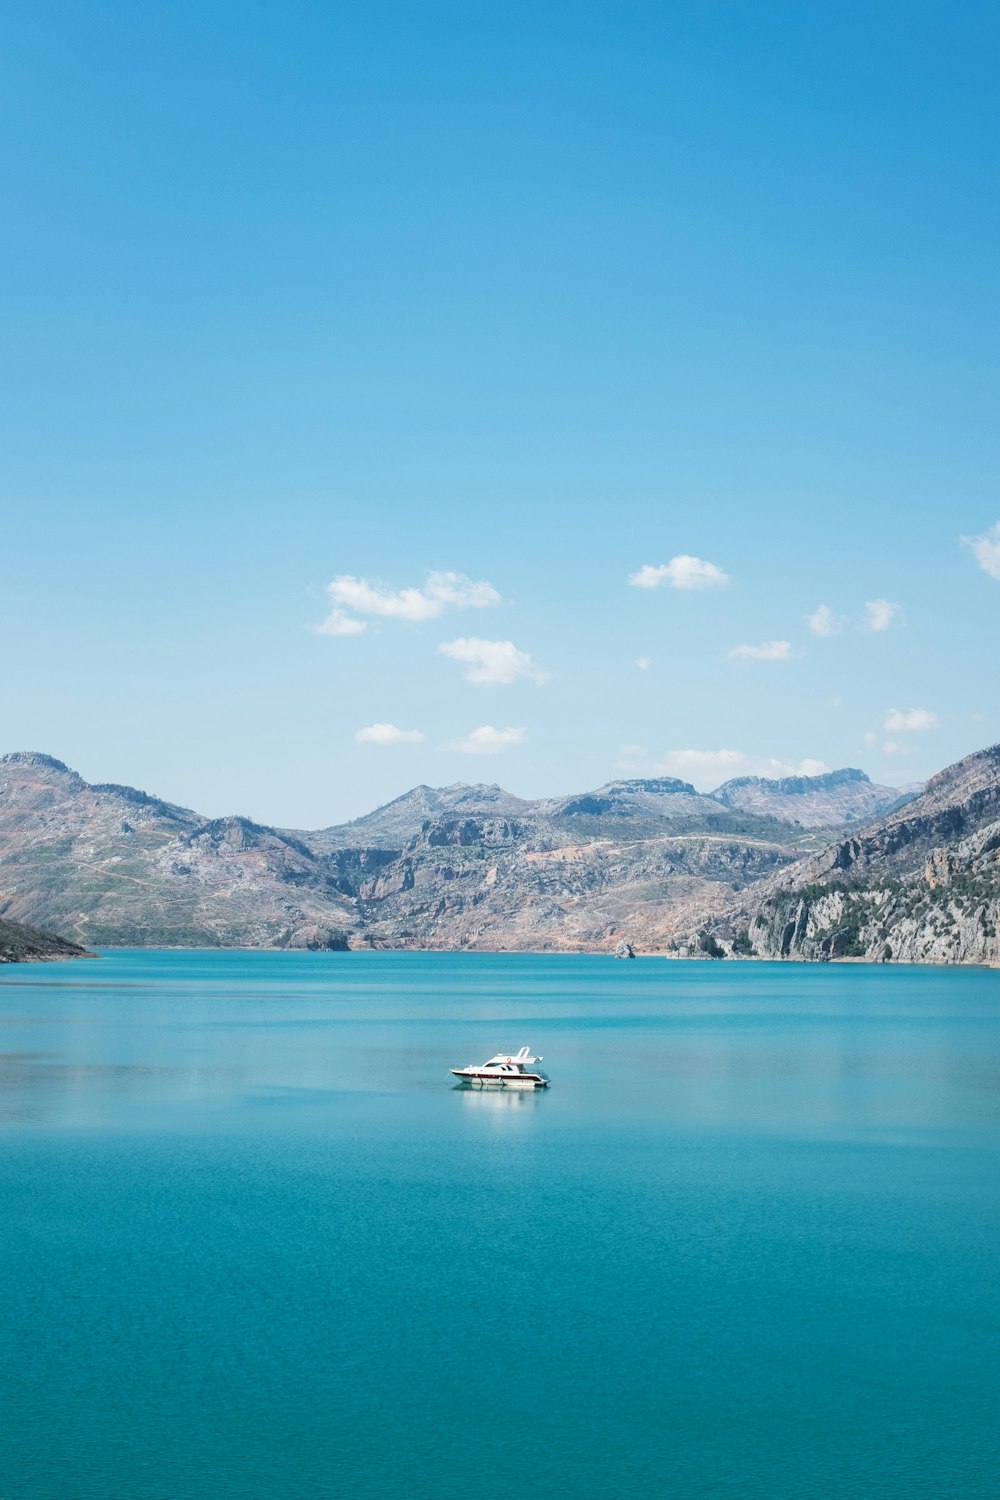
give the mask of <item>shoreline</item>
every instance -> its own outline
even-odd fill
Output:
[[[344,949],[312,949],[259,945],[237,945],[101,944],[96,948],[74,953],[32,953],[12,958],[0,954],[0,964],[50,963],[97,959],[117,953],[157,953],[310,954],[314,957],[358,955],[382,953],[426,955],[508,956],[558,959],[584,957],[603,958],[626,965],[634,960],[675,962],[728,967],[735,964],[797,966],[808,968],[855,966],[889,969],[897,968],[953,970],[958,969],[1000,969],[1000,959],[952,963],[932,960],[885,960],[851,956],[819,960],[802,958],[780,958],[743,955],[721,959],[695,954],[683,955],[665,952],[635,952],[630,959],[621,957],[612,950],[589,947],[573,948],[449,947],[387,946]]]

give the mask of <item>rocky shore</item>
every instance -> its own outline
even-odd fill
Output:
[[[23,924],[0,919],[0,963],[14,963],[40,961],[55,961],[74,958],[95,956],[82,946],[67,941],[49,932]]]

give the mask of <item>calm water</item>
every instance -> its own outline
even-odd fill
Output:
[[[468,1489],[489,1500],[529,1487],[558,1498],[979,1500],[999,1493],[1000,973],[465,955],[115,953],[97,962],[0,969],[0,1381],[0,1494],[7,1500],[421,1500]],[[456,1092],[447,1069],[525,1042],[544,1054],[555,1085],[545,1095]]]

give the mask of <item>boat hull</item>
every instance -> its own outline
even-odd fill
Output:
[[[465,1069],[452,1069],[452,1073],[461,1083],[471,1086],[527,1089],[544,1088],[549,1086],[549,1080],[540,1074],[505,1075],[491,1074]]]

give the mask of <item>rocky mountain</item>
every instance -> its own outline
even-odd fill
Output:
[[[542,820],[467,818],[430,822],[401,852],[357,886],[363,941],[371,946],[439,948],[533,949],[602,949],[624,937],[648,944],[650,935],[672,929],[685,913],[719,902],[793,858],[795,846],[721,835],[659,833],[655,838],[570,836]]]
[[[61,762],[41,754],[17,753],[0,757],[0,916],[45,926],[88,945],[346,946],[346,932],[357,926],[355,904],[324,861],[299,842],[239,816],[213,820],[130,787],[88,783]]]
[[[356,822],[311,833],[274,829],[241,817],[213,819],[128,786],[88,783],[63,763],[44,754],[16,753],[0,758],[0,915],[45,926],[92,945],[338,946],[540,948],[600,948],[624,939],[642,944],[675,930],[686,912],[710,910],[820,841],[803,828],[726,805],[672,779],[614,781],[592,792],[528,802],[493,786],[420,787]]]
[[[295,836],[331,861],[358,901],[358,944],[393,947],[519,949],[602,948],[622,938],[648,941],[650,934],[673,928],[682,913],[717,903],[790,860],[812,837],[798,827],[728,808],[679,780],[660,779],[611,782],[591,792],[527,802],[494,786],[419,788],[356,823]],[[349,847],[348,839],[359,834],[381,840],[380,847]],[[408,834],[400,848],[387,847],[393,832]]]
[[[851,767],[815,776],[797,776],[771,780],[758,777],[741,777],[728,781],[710,795],[728,807],[789,822],[797,822],[807,828],[826,828],[867,821],[884,813],[906,798],[904,790],[873,784],[863,771]],[[910,790],[910,797],[921,788]]]
[[[0,919],[0,963],[10,963],[40,961],[55,961],[68,958],[93,956],[82,946],[69,942],[49,932],[23,924]]]
[[[720,956],[816,959],[853,957],[884,961],[1000,962],[1000,745],[969,756],[930,779],[922,793],[871,824],[793,862],[721,911],[716,907],[682,946]]]
[[[436,818],[479,814],[490,815],[515,815],[531,811],[532,805],[505,791],[497,785],[460,783],[437,789],[420,785],[374,811],[348,823],[312,832],[292,830],[293,837],[306,841],[315,852],[324,854],[348,848],[399,849],[419,832],[425,823]]]

